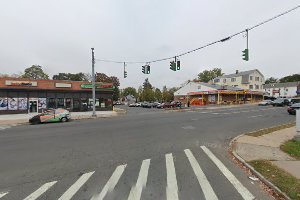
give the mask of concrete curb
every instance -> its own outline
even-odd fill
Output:
[[[242,134],[238,136],[237,136],[230,141],[229,146],[231,150],[233,156],[240,162],[250,170],[253,174],[257,176],[260,180],[261,181],[270,188],[277,192],[278,194],[282,195],[285,199],[290,200],[291,200],[287,195],[276,186],[265,178],[264,176],[257,171],[250,165],[241,157],[236,153],[235,149],[234,144],[238,138],[239,138],[245,135],[246,134]]]

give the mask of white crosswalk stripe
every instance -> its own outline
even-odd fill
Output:
[[[55,184],[57,183],[57,181],[54,181],[46,183],[39,188],[31,194],[24,199],[25,200],[34,200],[41,196],[44,193],[49,189]]]
[[[208,200],[216,200],[218,199],[215,193],[205,175],[196,159],[192,153],[189,149],[185,149],[184,151],[191,165],[196,176],[204,194],[205,198]]]
[[[12,127],[8,125],[2,125],[1,127],[0,125],[0,130],[4,130]]]
[[[204,146],[201,146],[202,149],[207,155],[215,164],[220,170],[224,175],[232,184],[237,190],[245,200],[250,200],[254,199],[254,196],[241,184],[238,180],[225,166],[209,149]]]
[[[150,164],[150,159],[146,159],[148,160],[143,160],[139,174],[137,181],[135,186],[132,187],[129,195],[128,200],[139,200],[141,198],[141,194],[143,189],[146,185],[147,182],[148,172]]]
[[[1,198],[8,194],[10,192],[0,192],[0,198]]]
[[[94,171],[92,172],[86,173],[81,176],[61,197],[57,200],[68,200],[72,198],[75,194],[88,179],[93,175]]]
[[[91,200],[101,200],[105,197],[107,193],[113,191],[113,190],[115,186],[118,182],[126,167],[126,163],[125,165],[121,165],[117,167],[108,181],[102,190],[101,193],[94,196],[93,196]]]
[[[219,200],[214,190],[218,189],[217,187],[213,188],[211,184],[207,178],[204,171],[200,167],[201,163],[199,163],[190,149],[184,149],[185,154],[184,159],[188,159],[188,169],[193,173],[199,184],[194,185],[196,191],[197,190],[201,189],[206,200]],[[176,170],[179,170],[180,176],[184,175],[185,171],[182,171],[182,166],[179,165],[178,168],[175,168],[178,163],[174,162],[176,160],[172,153],[165,154],[165,168],[159,168],[166,172],[166,186],[161,186],[164,187],[167,200],[178,200],[182,191],[178,189],[178,184],[186,184],[177,181],[178,174],[176,174]],[[209,158],[210,165],[216,165],[223,175],[221,175],[223,180],[228,180],[233,186],[230,192],[234,191],[237,195],[239,193],[243,199],[248,200],[254,199],[254,197],[247,188],[244,187],[241,183],[226,167],[207,147],[201,146],[202,151],[199,149],[204,156]],[[128,196],[128,200],[140,200],[144,195],[148,195],[150,190],[144,191],[147,187],[151,188],[152,181],[147,186],[147,182],[151,159],[147,159],[142,161],[137,177],[136,183],[130,189],[126,194],[122,194],[122,200]],[[99,188],[98,192],[90,195],[91,200],[102,200],[110,197],[109,194],[114,195],[114,191],[116,186],[121,183],[122,176],[128,167],[126,163],[121,165],[117,166],[103,188]],[[79,190],[93,175],[96,171],[92,171],[81,175],[76,181],[68,186],[64,192],[58,200],[69,200],[73,198],[75,194],[80,195]],[[22,200],[34,200],[40,198],[45,193],[54,192],[60,187],[58,181],[52,181],[44,184],[39,188],[33,192],[32,191],[28,192],[29,195]],[[9,198],[12,194],[12,190],[9,190],[0,192],[0,200],[2,197]],[[218,192],[219,198],[221,198],[221,193]],[[210,175],[208,178],[215,178]],[[120,188],[116,187],[118,191]]]
[[[166,159],[166,163],[167,177],[167,186],[166,190],[167,200],[178,200],[178,189],[176,175],[174,163],[172,154],[170,153],[165,155]]]

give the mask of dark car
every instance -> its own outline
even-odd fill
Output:
[[[285,106],[290,104],[288,103],[290,103],[288,99],[277,99],[273,101],[272,105],[275,106]]]
[[[300,108],[300,103],[296,103],[291,106],[287,108],[289,109],[287,109],[288,113],[292,115],[296,115],[296,110],[299,110]]]

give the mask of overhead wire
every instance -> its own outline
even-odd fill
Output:
[[[256,28],[269,22],[274,20],[275,19],[287,14],[299,8],[300,8],[300,5],[299,5],[295,7],[277,15],[271,18],[257,24],[251,27],[236,33],[232,34],[229,36],[224,38],[207,44],[203,46],[197,48],[174,56],[168,57],[163,58],[149,61],[117,61],[113,60],[95,59],[95,60],[103,62],[114,63],[120,63],[137,64],[148,63],[148,64],[152,63],[159,62],[172,59],[176,57],[181,57],[185,55],[189,54],[202,49],[213,45],[222,42],[224,42],[231,39],[232,38],[244,33],[245,32]]]

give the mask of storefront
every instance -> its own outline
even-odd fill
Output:
[[[33,80],[13,78],[0,78],[0,114],[27,113],[34,113],[41,112],[45,109],[54,108],[64,108],[70,111],[75,112],[89,111],[92,110],[93,101],[92,100],[92,84],[89,82],[72,81],[52,80]],[[96,110],[112,110],[112,101],[113,87],[112,83],[96,83]]]
[[[238,90],[234,91],[230,90],[211,90],[213,91],[194,92],[188,93],[188,101],[190,101],[190,105],[198,105],[219,104],[225,105],[229,104],[238,104],[251,103],[258,102],[263,100],[263,92],[259,92],[247,90]]]

